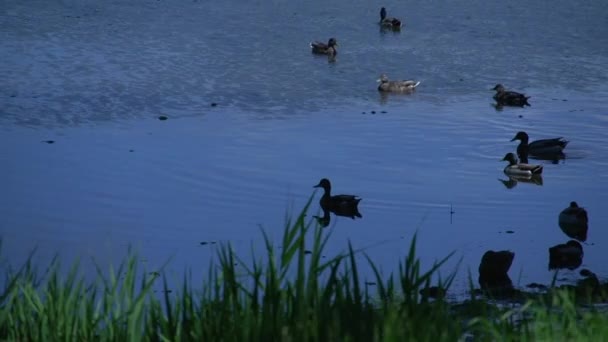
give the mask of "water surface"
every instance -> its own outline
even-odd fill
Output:
[[[608,5],[601,2],[584,3],[531,1],[494,4],[480,1],[386,3],[390,15],[401,17],[407,26],[399,33],[380,31],[377,25],[379,6],[363,1],[312,2],[260,1],[19,1],[7,0],[0,3],[0,75],[0,158],[1,164],[0,225],[5,263],[19,264],[36,245],[41,262],[58,252],[68,261],[77,256],[92,257],[99,261],[118,260],[130,244],[142,254],[151,269],[173,257],[169,270],[178,274],[189,267],[197,272],[207,267],[217,245],[199,245],[203,241],[230,241],[243,256],[261,245],[260,224],[277,240],[282,232],[285,212],[300,210],[321,177],[331,178],[335,192],[361,195],[361,220],[332,216],[328,256],[344,250],[348,241],[365,250],[385,273],[394,270],[418,230],[418,252],[425,266],[455,250],[446,274],[462,256],[461,274],[453,291],[465,291],[467,268],[475,274],[480,258],[487,249],[515,251],[515,260],[510,273],[515,283],[549,282],[554,273],[548,270],[548,247],[568,241],[557,225],[557,214],[573,199],[589,210],[590,224],[583,265],[604,277],[608,274],[605,258],[608,188],[607,102],[608,98]],[[555,164],[545,160],[542,186],[522,182],[509,189],[500,180],[507,180],[500,159],[517,146],[509,140],[521,129],[533,139],[562,136],[571,141],[566,150],[567,159]],[[531,96],[532,107],[495,110],[490,89],[499,82]],[[394,78],[415,78],[422,82],[416,93],[403,96],[379,96],[375,81],[382,72]],[[334,36],[340,44],[336,63],[310,54],[308,42]],[[577,269],[559,276],[569,282],[578,278]]]

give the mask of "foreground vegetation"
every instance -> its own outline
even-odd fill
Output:
[[[529,300],[523,305],[503,309],[473,297],[464,304],[454,305],[440,299],[430,300],[419,293],[427,291],[439,268],[449,256],[424,272],[416,255],[416,240],[414,236],[408,253],[400,264],[397,273],[383,277],[363,251],[355,251],[349,244],[347,253],[325,260],[321,255],[331,233],[315,225],[315,221],[306,221],[307,205],[294,221],[287,221],[280,249],[265,234],[266,254],[263,260],[252,257],[253,261],[248,263],[241,260],[229,245],[221,245],[218,251],[219,262],[211,267],[203,285],[195,287],[187,277],[180,281],[180,289],[171,291],[162,272],[147,273],[138,269],[137,256],[131,255],[117,271],[102,272],[98,269],[98,283],[86,284],[76,264],[67,274],[60,272],[58,262],[54,261],[41,280],[29,262],[16,272],[7,272],[5,288],[0,292],[0,340],[17,341],[346,341],[447,341],[470,340],[489,341],[504,340],[559,341],[608,339],[608,317],[590,307],[582,309],[574,305],[574,292],[563,290]],[[374,286],[369,286],[359,275],[361,255],[375,273]],[[453,273],[438,285],[446,290],[453,278]],[[160,282],[164,288],[163,294],[155,293],[151,287]],[[307,246],[305,236],[314,236],[312,245]]]

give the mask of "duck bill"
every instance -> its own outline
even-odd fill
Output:
[[[516,138],[518,137],[514,137],[514,138],[510,140],[512,142],[518,139]]]
[[[321,186],[320,182],[319,184],[318,184],[312,187],[315,188],[320,188]]]

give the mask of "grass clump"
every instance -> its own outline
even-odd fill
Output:
[[[177,291],[170,291],[167,278],[160,273],[146,273],[138,269],[136,256],[131,253],[117,270],[110,269],[107,275],[98,268],[98,282],[86,284],[76,263],[63,277],[59,269],[59,262],[55,259],[46,273],[40,278],[30,262],[15,272],[8,272],[4,290],[0,292],[0,340],[21,341],[348,341],[453,341],[469,339],[482,340],[571,340],[581,338],[591,339],[608,336],[608,318],[590,309],[581,315],[566,291],[553,295],[551,303],[531,302],[513,310],[498,310],[485,302],[474,300],[475,311],[460,315],[449,302],[442,300],[430,300],[419,294],[428,292],[434,275],[450,256],[438,261],[428,270],[422,270],[416,254],[416,237],[412,239],[409,251],[400,264],[397,272],[384,277],[365,253],[355,250],[349,243],[347,252],[327,259],[321,256],[331,234],[305,217],[310,201],[296,217],[285,225],[280,249],[264,234],[266,255],[260,260],[254,255],[248,264],[238,257],[229,244],[222,244],[218,250],[218,263],[210,268],[202,287],[195,287],[186,275]],[[371,292],[360,274],[360,255],[370,266],[375,277]],[[454,272],[438,285],[441,290],[447,290],[454,277]],[[165,289],[160,296],[151,289],[158,282]],[[311,235],[313,243],[308,247],[306,237]]]

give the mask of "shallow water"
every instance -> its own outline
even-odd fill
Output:
[[[386,273],[395,269],[418,229],[418,252],[426,266],[455,250],[446,274],[462,256],[461,272],[453,291],[467,289],[466,269],[475,274],[484,251],[510,249],[516,253],[510,276],[517,285],[550,281],[554,273],[548,270],[548,247],[569,241],[556,224],[559,212],[573,199],[588,209],[591,222],[582,266],[607,277],[606,253],[608,213],[602,210],[608,199],[608,134],[608,4],[534,1],[510,3],[418,1],[386,4],[389,14],[403,18],[407,26],[399,33],[381,32],[376,24],[379,6],[362,1],[305,3],[254,1],[21,1],[5,0],[0,5],[0,144],[1,186],[0,225],[5,263],[19,264],[36,245],[41,262],[58,252],[67,259],[93,256],[97,261],[118,260],[130,244],[142,254],[151,269],[172,257],[171,272],[205,269],[217,245],[199,245],[203,241],[230,241],[243,256],[261,243],[260,224],[277,240],[282,232],[285,212],[301,208],[322,176],[332,180],[334,192],[361,195],[361,220],[333,216],[327,256],[344,250],[348,241],[365,250]],[[542,186],[520,183],[509,189],[500,180],[507,180],[500,159],[517,146],[509,140],[520,130],[528,131],[532,140],[563,135],[568,140],[567,159],[555,164],[543,160],[544,169]],[[415,94],[381,97],[374,82],[382,72],[394,78],[415,78],[422,82]],[[494,109],[491,88],[499,82],[530,95],[532,107]],[[308,41],[337,37],[340,51],[334,64],[309,52]],[[579,270],[561,272],[560,279],[574,281]],[[319,191],[312,207],[317,211]]]

